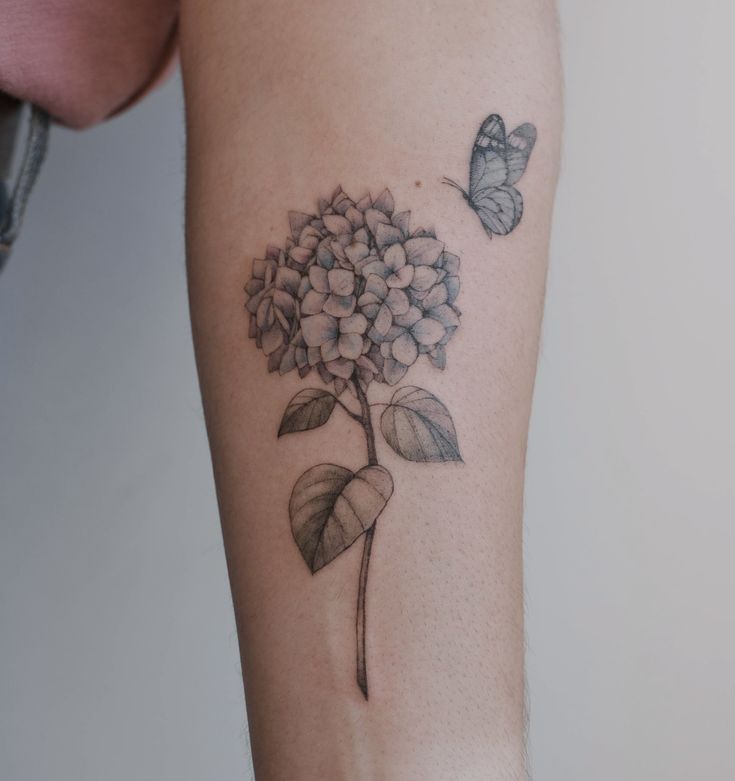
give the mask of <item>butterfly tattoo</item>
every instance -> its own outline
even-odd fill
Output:
[[[523,211],[523,198],[515,185],[524,173],[537,138],[537,132],[534,124],[524,123],[507,136],[504,122],[499,114],[491,114],[482,124],[475,140],[472,152],[470,166],[469,193],[454,181],[445,177],[442,182],[459,190],[469,205],[478,216],[488,236],[509,234],[520,222]]]

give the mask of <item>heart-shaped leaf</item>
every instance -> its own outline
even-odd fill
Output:
[[[396,391],[391,401],[381,416],[381,430],[386,440],[393,450],[406,459],[417,462],[436,462],[461,461],[456,432],[449,412],[440,400],[428,391],[414,386],[405,386]]]
[[[300,477],[293,489],[289,505],[292,533],[305,561],[313,573],[322,568],[350,546],[355,540],[372,526],[384,508],[393,491],[393,481],[387,470],[380,466],[367,466],[354,473],[346,468],[330,464],[323,464],[311,468]]]
[[[335,396],[326,390],[310,388],[301,391],[292,398],[287,407],[281,422],[278,433],[279,437],[285,434],[310,430],[325,424],[333,411],[336,401]]]

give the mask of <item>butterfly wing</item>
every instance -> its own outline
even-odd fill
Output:
[[[489,236],[495,235],[507,235],[519,224],[523,211],[523,200],[519,191],[512,186],[522,177],[536,141],[536,128],[529,123],[522,124],[507,137],[503,119],[497,114],[492,114],[485,119],[478,132],[471,155],[468,203],[477,214]]]
[[[515,187],[508,185],[501,185],[497,187],[488,188],[478,193],[471,205],[477,214],[489,236],[495,235],[507,235],[519,224],[523,211],[523,200],[521,194]]]
[[[474,201],[478,194],[490,188],[505,184],[508,174],[506,154],[507,145],[505,125],[501,117],[496,114],[492,114],[484,121],[477,135],[471,157],[469,191],[470,201]]]
[[[530,123],[525,123],[516,128],[507,138],[506,155],[508,174],[504,184],[513,185],[520,179],[525,170],[537,138],[537,132],[535,126]]]

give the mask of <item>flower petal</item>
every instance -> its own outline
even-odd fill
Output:
[[[383,366],[383,375],[388,385],[394,385],[400,381],[406,373],[408,367],[401,363],[390,357],[386,357]]]
[[[403,235],[399,229],[392,225],[383,223],[378,223],[374,233],[376,243],[379,249],[401,242],[403,239]]]
[[[341,358],[328,362],[326,365],[327,370],[336,376],[346,379],[350,379],[355,369],[355,364],[352,360]]]
[[[261,259],[254,259],[252,266],[252,277],[260,280],[264,280],[267,269],[271,263],[270,261]]]
[[[268,372],[274,372],[279,370],[282,360],[287,350],[287,345],[283,342],[279,347],[268,356],[267,366]]]
[[[293,296],[289,293],[283,290],[275,290],[273,293],[273,302],[276,308],[276,310],[281,312],[287,317],[292,318],[295,313],[295,302]]]
[[[409,225],[410,227],[410,211],[402,211],[404,212],[397,213],[392,216],[392,224],[399,229],[405,238],[408,238],[410,234]]]
[[[405,332],[407,330],[403,327],[399,326],[394,323],[387,332],[385,336],[385,341],[392,342]]]
[[[387,188],[375,199],[373,206],[374,208],[390,216],[393,212],[395,207],[393,196]]]
[[[336,268],[328,271],[327,273],[330,292],[338,296],[350,296],[354,292],[355,282],[355,277],[353,272],[348,269]]]
[[[256,317],[257,319],[257,324],[260,329],[266,331],[272,327],[275,321],[275,314],[273,310],[273,304],[271,296],[262,299],[257,309]]]
[[[373,293],[381,302],[388,294],[388,286],[382,277],[376,274],[370,274],[367,278],[366,282],[365,293]],[[382,262],[379,263],[383,266]]]
[[[318,347],[330,339],[336,338],[338,334],[338,328],[337,321],[328,314],[321,313],[311,316],[302,318],[301,323],[302,333],[304,340],[309,347]]]
[[[327,270],[319,265],[313,265],[309,268],[308,277],[311,285],[313,289],[320,293],[329,293],[330,289]]]
[[[442,253],[444,248],[443,243],[434,238],[423,236],[422,237],[412,238],[406,241],[404,245],[409,262],[415,265],[432,265],[438,260]]]
[[[324,305],[328,298],[328,294],[318,292],[315,290],[310,290],[305,295],[301,303],[301,311],[303,315],[316,315],[322,312]]]
[[[340,187],[338,194],[336,192],[332,200],[332,205],[335,211],[340,215],[344,215],[349,208],[355,204],[353,202]]]
[[[305,348],[301,347],[296,347],[295,352],[295,362],[298,368],[303,368],[308,365],[307,352]]]
[[[296,367],[295,354],[297,348],[293,345],[289,345],[281,360],[279,367],[279,373],[282,375],[290,371]]]
[[[447,276],[443,283],[446,287],[448,292],[448,302],[453,303],[459,294],[460,284],[459,277],[455,276]]]
[[[307,263],[313,256],[313,251],[304,247],[294,246],[289,253],[289,257],[298,264],[303,265]]]
[[[342,333],[338,340],[338,350],[340,355],[344,358],[355,360],[359,358],[362,354],[363,342],[362,335],[355,333]]]
[[[270,330],[266,331],[262,334],[262,347],[263,351],[267,356],[274,352],[284,344],[284,333],[280,325],[275,324]]]
[[[390,270],[394,273],[406,265],[406,252],[401,244],[393,244],[384,252],[383,261]]]
[[[429,359],[435,367],[443,370],[446,366],[446,352],[444,346],[438,346],[429,353]]]
[[[403,291],[397,288],[391,288],[386,298],[386,303],[394,315],[400,314],[404,314],[409,311],[410,306],[409,299]]]
[[[352,233],[352,226],[349,220],[342,216],[337,214],[333,215],[323,215],[323,221],[325,226],[328,231],[336,236],[349,233]]]
[[[349,221],[354,229],[358,229],[364,225],[364,218],[362,212],[354,206],[352,206],[345,212],[345,216]]]
[[[365,294],[359,298],[358,303],[364,316],[370,320],[373,320],[377,315],[381,305],[380,303],[373,303],[366,300],[366,299],[373,294]]]
[[[284,313],[276,306],[274,306],[273,310],[276,318],[280,324],[283,329],[285,333],[289,333],[291,329],[291,325],[288,319]]]
[[[334,381],[335,395],[339,396],[346,390],[347,386],[347,381],[341,378],[336,377]]]
[[[425,309],[431,309],[446,303],[448,299],[448,292],[446,286],[442,283],[438,283],[432,287],[424,298],[422,304]]]
[[[394,323],[398,326],[409,328],[419,321],[423,315],[421,310],[415,306],[411,306],[406,314],[396,315],[394,318]]]
[[[245,291],[247,295],[251,297],[255,295],[264,289],[264,283],[262,280],[255,278],[251,278],[245,286]]]
[[[369,329],[367,336],[368,340],[374,345],[377,346],[381,345],[384,340],[385,342],[385,338],[374,326]]]
[[[444,304],[431,309],[428,313],[430,317],[435,319],[442,323],[445,328],[457,327],[461,324],[458,316],[454,309],[448,305]]]
[[[407,332],[400,335],[392,344],[392,355],[395,359],[408,366],[412,365],[418,357],[418,348],[414,339],[410,333]]]
[[[337,318],[349,317],[354,312],[356,304],[356,297],[353,295],[340,296],[332,293],[328,298],[323,307],[324,312]]]
[[[411,332],[418,343],[427,346],[434,346],[445,336],[445,328],[438,320],[428,317],[424,317],[411,327]]]
[[[368,278],[372,275],[374,275],[382,279],[386,279],[391,273],[390,269],[380,260],[376,259],[376,260],[368,262],[362,267],[361,271],[362,275]]]
[[[299,272],[294,269],[284,266],[278,268],[275,275],[275,284],[277,289],[282,290],[295,295],[297,293],[301,278]]]
[[[261,303],[268,295],[270,288],[265,288],[258,293],[254,295],[247,301],[246,306],[247,310],[252,314],[256,313]]]
[[[297,241],[302,230],[310,223],[314,216],[295,211],[289,211],[288,216],[291,233],[294,241]]]
[[[364,292],[358,299],[358,305],[361,307],[366,307],[371,306],[382,303],[382,299],[377,296],[371,292]],[[369,317],[371,315],[366,315]]]
[[[339,322],[339,329],[341,334],[356,334],[360,335],[364,334],[368,326],[368,321],[364,314],[359,313],[355,313],[350,316],[343,318]]]
[[[457,255],[444,251],[441,257],[440,264],[444,270],[446,270],[448,274],[456,276],[459,272],[460,263],[460,259]]]
[[[415,268],[415,273],[411,285],[415,290],[423,292],[429,290],[433,287],[437,280],[437,272],[432,266],[424,265],[420,265]]]
[[[373,208],[370,208],[365,211],[365,220],[370,230],[375,235],[378,224],[389,224],[390,220],[384,213]]]
[[[332,268],[335,262],[334,255],[331,249],[331,238],[326,238],[320,242],[317,248],[317,258],[320,265],[327,269]]]
[[[387,287],[404,289],[412,283],[416,268],[412,264],[407,264],[386,279]]]
[[[338,339],[330,339],[321,345],[320,349],[322,361],[329,361],[334,360],[340,357],[340,352],[338,344]]]
[[[298,296],[301,300],[311,288],[308,276],[302,276],[300,282],[298,292]]]
[[[375,330],[380,334],[384,336],[388,331],[392,324],[392,314],[390,308],[384,303],[379,310],[374,323]]]
[[[316,249],[319,243],[321,236],[319,232],[313,227],[309,225],[302,230],[298,240],[299,246],[312,250]]]
[[[356,265],[360,264],[363,260],[369,256],[370,252],[369,247],[364,242],[353,242],[345,248],[345,254],[352,264]]]
[[[345,256],[344,248],[338,239],[333,238],[330,243],[330,248],[334,256],[338,262],[342,263],[347,261],[346,254]]]
[[[364,369],[372,372],[376,374],[380,371],[379,370],[375,363],[366,355],[361,355],[357,360],[357,365]]]

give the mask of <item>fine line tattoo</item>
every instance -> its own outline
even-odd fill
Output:
[[[281,420],[278,436],[311,430],[326,424],[336,407],[354,421],[365,441],[367,464],[356,471],[328,462],[310,468],[295,482],[288,507],[293,537],[312,574],[318,572],[363,536],[356,614],[356,679],[363,696],[368,699],[366,598],[370,560],[379,517],[395,489],[390,472],[378,462],[372,407],[381,406],[380,431],[392,450],[406,460],[416,462],[462,462],[455,427],[446,406],[429,391],[409,384],[396,389],[388,403],[370,403],[369,396],[376,385],[396,386],[422,355],[439,370],[446,367],[446,346],[461,322],[455,301],[459,292],[459,261],[430,230],[410,229],[410,212],[396,212],[392,195],[386,189],[374,200],[368,195],[355,202],[338,187],[329,201],[320,198],[317,215],[289,212],[291,235],[283,248],[268,246],[265,258],[253,260],[252,275],[245,288],[250,322],[249,335],[268,358],[268,370],[282,374],[295,370],[304,379],[313,369],[325,386],[304,388],[291,399]]]
[[[474,142],[470,164],[469,191],[465,191],[458,183],[446,177],[442,181],[460,191],[470,207],[478,216],[488,236],[509,234],[520,222],[523,212],[523,197],[515,185],[523,175],[537,138],[536,127],[529,123],[522,124],[507,136],[504,122],[499,114],[491,114],[482,124]]]

